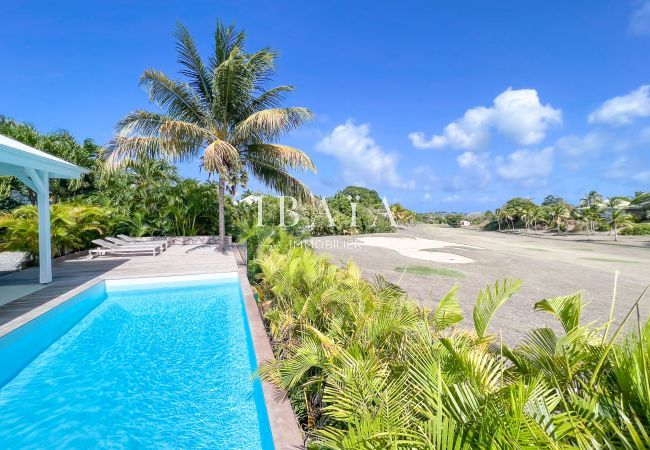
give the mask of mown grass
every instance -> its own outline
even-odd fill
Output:
[[[402,273],[405,273],[422,276],[440,276],[450,278],[455,278],[460,279],[464,278],[464,274],[461,272],[449,269],[439,268],[433,268],[425,266],[408,266],[406,267],[395,267],[395,271]]]

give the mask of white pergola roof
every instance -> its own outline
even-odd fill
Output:
[[[49,196],[49,178],[64,178],[69,179],[76,178],[90,171],[0,134],[0,176],[13,176],[19,179],[37,194],[38,204],[39,240],[40,283],[48,283],[52,281],[51,262],[51,246]]]
[[[31,168],[37,170],[43,170],[49,172],[49,178],[65,178],[67,179],[76,178],[89,171],[42,151],[0,134],[0,175],[7,175],[16,176],[11,172],[16,171],[20,172],[25,168]]]

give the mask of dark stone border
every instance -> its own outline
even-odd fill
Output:
[[[298,423],[290,402],[285,392],[278,389],[269,383],[263,382],[262,386],[275,448],[277,450],[301,449],[305,448],[303,435]],[[273,360],[274,356],[251,286],[248,279],[246,267],[239,252],[233,252],[237,261],[239,278],[242,291],[253,345],[258,365],[266,361]]]

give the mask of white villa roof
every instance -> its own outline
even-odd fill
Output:
[[[25,167],[40,171],[47,172],[50,178],[76,178],[89,171],[42,151],[0,134],[0,175],[15,176],[17,172],[22,173]]]

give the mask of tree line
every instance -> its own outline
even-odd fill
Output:
[[[620,231],[650,218],[650,192],[637,192],[633,197],[619,196],[612,196],[607,198],[595,191],[591,191],[580,200],[578,205],[571,205],[560,197],[549,195],[538,205],[529,199],[519,197],[508,200],[505,204],[490,214],[491,220],[486,225],[486,229],[495,228],[500,231],[522,228],[527,232],[531,231],[536,232],[541,229],[553,229],[559,234],[564,231],[585,232],[589,235],[593,235],[598,231],[609,231],[617,241]],[[640,229],[646,228],[641,224]]]

